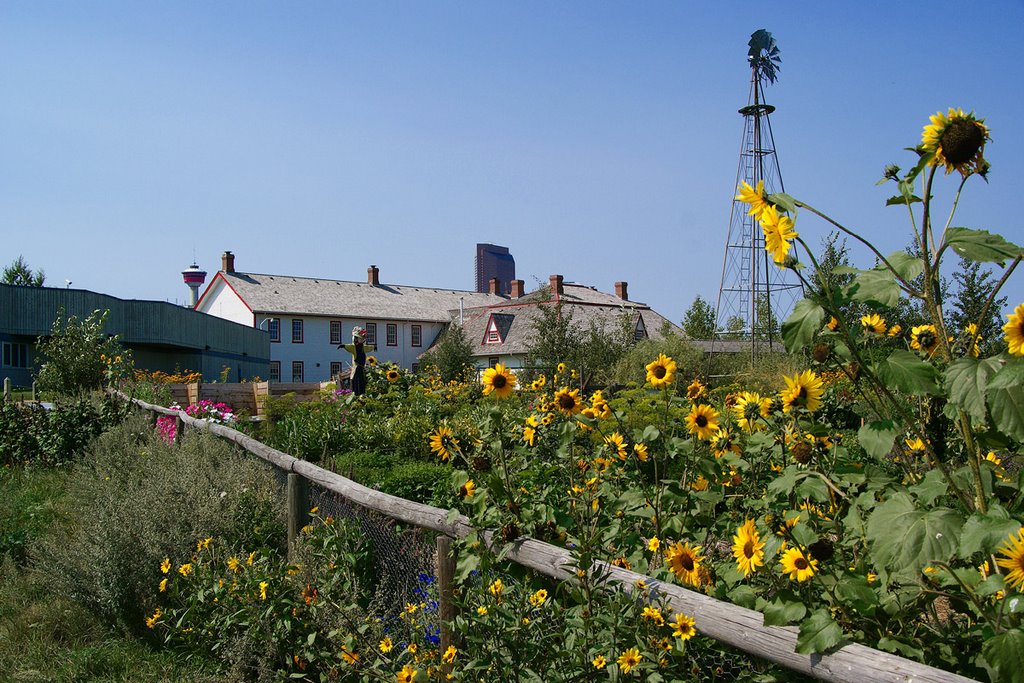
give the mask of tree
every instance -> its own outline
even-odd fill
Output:
[[[682,322],[682,328],[688,338],[699,340],[707,340],[713,337],[715,330],[715,312],[709,302],[697,295],[685,313]]]
[[[733,315],[728,318],[724,336],[727,339],[732,339],[737,340],[747,338],[747,335],[745,331],[746,324],[744,318],[738,315]]]
[[[981,356],[988,356],[1001,341],[1001,310],[1006,306],[1007,297],[994,299],[982,319],[983,311],[996,286],[991,270],[982,270],[980,262],[968,260],[961,257],[958,269],[951,275],[956,285],[956,290],[950,301],[951,305],[946,316],[948,323],[948,333],[953,336],[960,335],[970,323],[978,325],[977,334],[982,338],[978,341]]]
[[[42,287],[45,280],[45,274],[43,270],[33,271],[21,255],[19,255],[12,264],[3,270],[2,280],[5,284],[21,286]]]
[[[424,366],[432,366],[443,381],[464,380],[473,367],[472,347],[465,335],[463,328],[456,324],[450,324],[444,331],[436,344],[425,354],[422,362]]]
[[[755,340],[760,342],[777,341],[781,340],[778,321],[772,309],[769,298],[767,294],[762,294],[757,297],[755,305],[756,319],[753,326],[753,336]]]
[[[542,370],[553,368],[560,362],[565,362],[573,366],[583,341],[583,331],[580,325],[574,322],[572,309],[566,309],[560,300],[552,305],[539,305],[535,307],[538,314],[532,322],[533,332],[531,344],[528,354],[529,365]]]

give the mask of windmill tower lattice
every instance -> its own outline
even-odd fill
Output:
[[[750,341],[751,356],[771,349],[771,342],[779,342],[778,329],[794,304],[802,295],[802,287],[797,277],[791,271],[778,267],[765,249],[764,235],[758,223],[748,213],[746,204],[733,198],[721,281],[716,310],[716,339],[737,338]],[[765,195],[784,191],[769,115],[776,109],[763,101],[763,87],[775,82],[780,61],[779,51],[770,33],[762,28],[752,34],[749,44],[748,61],[752,71],[748,104],[738,111],[744,118],[744,128],[735,188],[743,181],[755,188],[763,180]]]

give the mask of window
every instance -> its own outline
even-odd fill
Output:
[[[646,330],[642,317],[639,318],[635,329],[634,336],[636,341],[641,341],[648,336]]]
[[[270,361],[269,368],[269,381],[274,382],[280,382],[281,380],[280,373],[281,375],[281,366],[280,361]]]
[[[7,367],[24,368],[28,368],[28,345],[22,343],[4,342],[2,350],[2,364]]]
[[[397,346],[398,342],[397,323],[388,323],[386,327],[386,340],[387,346]]]
[[[292,343],[303,343],[303,319],[292,319]]]
[[[280,319],[276,318],[269,319],[268,328],[271,342],[280,342]]]
[[[411,372],[414,373],[418,373],[420,368],[420,364],[416,362],[413,362],[411,366]]]
[[[342,325],[341,321],[330,321],[330,344],[336,346],[342,344]]]
[[[498,358],[500,357],[489,357],[488,360],[488,365],[490,368],[494,368],[498,363],[500,359]]]
[[[332,380],[338,379],[342,372],[342,362],[330,362],[330,374]]]
[[[485,334],[484,343],[487,344],[497,344],[502,342],[495,320],[491,318],[488,324],[487,330]]]
[[[366,337],[365,344],[376,346],[377,342],[377,327],[376,323],[367,322],[365,325]]]
[[[414,323],[411,327],[411,347],[422,347],[422,326]]]
[[[303,361],[292,361],[292,382],[296,383],[300,383],[304,382],[304,365]]]

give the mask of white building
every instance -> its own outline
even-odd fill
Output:
[[[227,250],[222,257],[222,268],[212,279],[196,305],[196,310],[264,330],[270,335],[270,380],[285,382],[324,381],[349,371],[351,356],[337,345],[351,342],[352,327],[359,326],[367,330],[367,343],[376,345],[374,355],[380,363],[394,363],[406,369],[414,369],[419,355],[429,347],[451,319],[450,311],[507,302],[509,298],[490,293],[384,284],[380,283],[378,267],[370,265],[366,282],[358,282],[239,272],[234,269],[234,254]]]

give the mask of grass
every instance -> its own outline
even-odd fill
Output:
[[[45,681],[50,682],[95,681],[99,682],[218,681],[218,676],[203,670],[202,663],[187,662],[173,653],[156,649],[151,643],[116,632],[76,603],[51,591],[48,585],[45,562],[33,557],[34,542],[60,521],[58,513],[66,474],[63,470],[31,470],[10,469],[0,471],[0,669],[3,679],[15,682]]]

